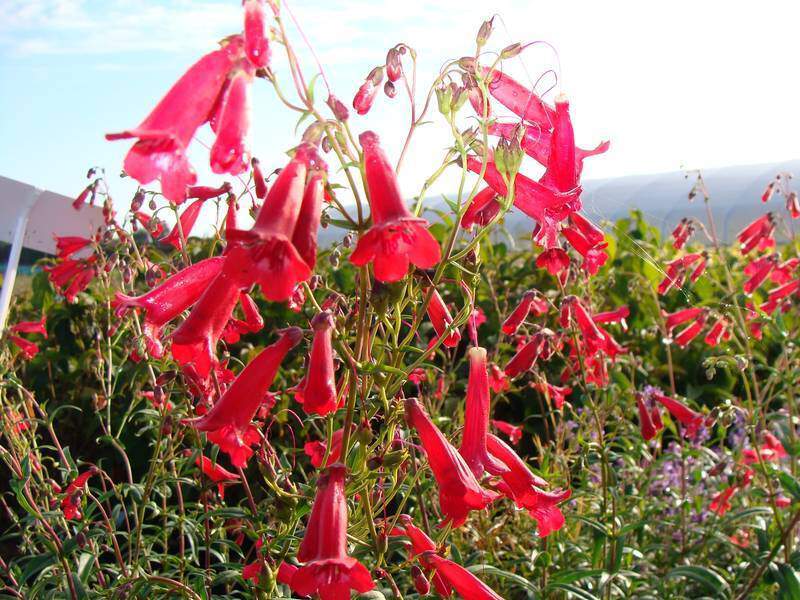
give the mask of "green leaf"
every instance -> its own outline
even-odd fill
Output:
[[[709,591],[713,592],[721,597],[726,597],[730,594],[730,589],[729,585],[725,579],[717,573],[706,567],[694,566],[678,566],[667,573],[666,578],[684,577],[692,580],[702,585]]]
[[[800,600],[800,583],[796,572],[789,564],[782,564],[778,566],[781,577],[779,582],[780,584],[781,598],[787,600]]]
[[[800,500],[800,482],[790,474],[786,472],[780,472],[778,477],[784,489],[789,492],[795,501]]]
[[[468,567],[468,570],[475,575],[481,577],[484,575],[489,575],[512,582],[518,586],[529,591],[538,597],[538,588],[525,578],[511,572],[505,571],[491,565],[481,564],[483,565],[475,565]]]
[[[557,583],[551,583],[547,588],[547,592],[554,590],[559,590],[567,592],[571,596],[580,600],[597,600],[598,597],[589,592],[571,584]],[[551,594],[546,594],[546,597],[551,597]]]

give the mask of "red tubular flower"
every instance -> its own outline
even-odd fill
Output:
[[[210,165],[213,172],[218,174],[225,173],[236,175],[246,171],[250,161],[250,155],[247,146],[247,136],[250,125],[250,110],[249,91],[253,76],[249,69],[240,69],[231,78],[224,92],[220,106],[218,123],[214,129],[218,134],[210,152]]]
[[[580,209],[580,188],[566,192],[555,191],[523,175],[518,173],[515,178],[513,205],[530,217],[536,220],[543,229],[547,232],[554,228],[554,223],[567,217],[570,213]],[[487,184],[500,196],[507,197],[507,187],[503,178],[492,160],[488,160],[485,168],[483,177]],[[471,155],[466,158],[468,169],[479,175],[483,168],[483,161],[477,157]]]
[[[770,279],[773,283],[782,284],[789,282],[792,278],[794,272],[800,264],[800,258],[795,258],[789,259],[775,267],[770,275]]]
[[[434,288],[427,309],[427,313],[436,334],[434,342],[443,336],[448,327],[453,321],[452,317],[440,294]],[[442,343],[447,347],[457,347],[461,338],[460,332],[456,329],[449,333]]]
[[[520,143],[524,152],[547,168],[550,154],[552,132],[535,127],[526,127]],[[610,147],[610,142],[604,141],[593,149],[587,150],[575,147],[576,176],[580,178],[585,158],[605,153]],[[488,130],[491,135],[501,136],[508,140],[514,139],[517,135],[516,131],[519,125],[518,123],[503,123],[495,122],[490,125]]]
[[[72,207],[76,210],[80,210],[83,206],[87,198],[91,195],[91,203],[93,206],[95,198],[97,189],[98,181],[100,180],[95,180],[95,181],[86,186],[81,192],[75,199],[72,203]]]
[[[216,188],[208,186],[191,186],[187,188],[186,195],[186,200],[207,200],[218,197],[231,192],[232,188],[230,182],[226,182]]]
[[[674,328],[682,324],[696,319],[705,313],[705,309],[697,307],[691,307],[689,308],[680,310],[673,313],[667,313],[662,310],[662,316],[664,317],[667,331],[670,334]]]
[[[490,405],[490,396],[486,352],[486,348],[474,347],[468,351],[470,364],[465,413],[465,420],[462,438],[462,442],[459,452],[477,479],[481,479],[485,470],[494,475],[498,475],[506,470],[504,466],[489,456],[486,445],[486,439],[488,434]]]
[[[112,305],[118,318],[131,308],[138,308],[145,310],[144,331],[148,344],[148,350],[154,357],[160,357],[163,351],[159,338],[164,326],[196,302],[220,272],[224,261],[224,257],[213,257],[194,264],[180,271],[155,288],[140,296],[128,296],[117,292]]]
[[[489,381],[492,391],[497,394],[509,389],[510,385],[504,372],[496,363],[491,363],[489,366]]]
[[[776,462],[783,458],[789,456],[784,447],[778,438],[769,432],[763,432],[764,442],[760,449],[760,453],[762,461],[771,461]],[[744,449],[742,463],[748,465],[759,462],[758,453],[753,449]]]
[[[621,306],[616,309],[594,314],[592,317],[593,321],[598,324],[605,323],[611,323],[618,322],[622,325],[622,329],[626,332],[627,328],[626,320],[630,313],[628,306]]]
[[[310,596],[316,593],[323,600],[341,600],[349,597],[351,588],[362,594],[376,587],[368,569],[356,559],[347,555],[347,538],[348,516],[344,485],[347,468],[341,464],[334,464],[318,478],[316,495],[306,530],[297,555],[298,561],[305,563],[292,576],[290,587],[297,594]]]
[[[72,302],[80,291],[86,289],[96,275],[96,271],[95,267],[96,257],[93,255],[86,260],[64,259],[52,266],[46,266],[42,269],[48,273],[48,277],[54,287],[63,293],[68,302]]]
[[[301,257],[311,270],[315,269],[317,250],[317,236],[321,218],[321,209],[324,192],[323,178],[321,171],[313,171],[310,176],[306,185],[302,203],[292,238],[292,243]]]
[[[258,306],[249,294],[240,293],[239,303],[244,314],[245,320],[233,318],[228,321],[222,336],[223,340],[228,344],[234,344],[239,341],[241,335],[260,331],[264,325],[264,321],[259,312]]]
[[[567,227],[561,230],[561,233],[569,243],[583,258],[582,268],[587,271],[590,275],[595,275],[599,270],[608,260],[608,255],[605,249],[608,245],[605,241],[595,246],[587,239],[578,230],[571,227]]]
[[[251,422],[276,375],[281,363],[288,351],[302,339],[302,331],[298,328],[290,328],[282,331],[279,340],[267,347],[246,366],[221,397],[205,415],[186,421],[201,431],[208,432],[208,439],[229,455],[234,466],[244,467],[253,452],[251,446],[260,442],[260,437],[256,428]]]
[[[639,416],[639,422],[641,434],[644,439],[648,441],[654,438],[657,434],[659,429],[653,421],[653,415],[647,408],[642,394],[637,393],[636,398]]]
[[[570,489],[550,492],[544,491],[540,488],[547,485],[546,481],[532,473],[525,462],[516,453],[513,449],[497,437],[490,434],[487,441],[490,454],[506,465],[508,471],[500,475],[504,485],[500,487],[501,492],[516,503],[518,507],[527,509],[532,517],[537,521],[537,532],[540,537],[544,537],[564,526],[565,520],[558,504],[568,499],[571,495]]]
[[[180,227],[176,224],[172,231],[165,237],[160,240],[161,243],[171,245],[179,250],[183,247],[183,240],[184,239],[188,240],[190,234],[196,222],[205,200],[199,199],[189,205],[179,217]],[[183,239],[180,237],[182,231]]]
[[[403,200],[395,172],[380,145],[379,138],[374,132],[367,131],[358,136],[364,152],[366,181],[373,225],[359,240],[350,260],[354,265],[361,266],[374,261],[374,273],[377,280],[384,282],[400,281],[406,274],[410,263],[421,269],[428,269],[437,264],[441,257],[441,250],[438,243],[428,230],[428,222],[411,214]]]
[[[182,366],[193,364],[198,376],[204,379],[209,375],[212,366],[216,364],[215,352],[217,345],[239,299],[240,293],[237,282],[222,270],[213,280],[200,297],[190,314],[172,334],[172,356]]]
[[[564,386],[556,386],[546,382],[538,382],[532,386],[546,396],[546,398],[554,404],[557,409],[561,409],[566,401],[566,397],[572,393],[572,388]]]
[[[720,342],[729,340],[731,336],[730,327],[731,323],[726,317],[719,317],[717,320],[708,332],[704,340],[706,344],[712,347],[717,346]]]
[[[498,196],[494,189],[487,187],[476,194],[462,217],[460,224],[463,229],[470,230],[473,226],[484,227],[500,212],[501,205],[497,198]]]
[[[225,484],[239,480],[239,476],[227,470],[204,455],[200,454],[196,459],[195,463],[201,470],[205,476],[209,478],[212,482],[217,484],[217,488],[221,498],[224,499]]]
[[[522,427],[500,420],[491,420],[491,424],[504,434],[508,436],[512,444],[517,444],[521,438],[523,432]]]
[[[574,321],[580,330],[582,343],[586,345],[589,354],[594,354],[599,350],[603,350],[607,353],[613,353],[611,346],[607,343],[607,339],[603,332],[594,321],[590,313],[579,299],[575,296],[568,296],[562,302],[562,312],[561,323],[564,327],[566,320],[570,322]]]
[[[499,595],[469,571],[456,563],[430,552],[426,558],[434,568],[437,574],[465,600],[504,600]]]
[[[775,225],[775,218],[773,212],[768,212],[757,219],[744,228],[736,237],[740,244],[741,253],[746,254],[755,248],[762,250],[768,247],[774,246],[775,242],[773,236]]]
[[[91,244],[92,240],[87,238],[75,236],[66,236],[62,237],[56,236],[57,257],[63,259],[67,258]]]
[[[80,499],[77,492],[82,491],[88,480],[98,472],[97,467],[91,467],[86,471],[78,475],[74,480],[70,482],[65,491],[65,496],[61,503],[61,508],[64,515],[65,519],[80,519],[82,515],[80,511]]]
[[[405,402],[406,418],[410,425],[415,428],[427,455],[430,467],[439,486],[439,502],[445,522],[450,521],[453,527],[458,527],[463,524],[470,510],[482,510],[496,498],[496,494],[483,489],[478,482],[466,462],[456,449],[449,443],[439,429],[434,425],[416,398],[407,398]]]
[[[265,4],[264,0],[244,0],[244,29],[245,51],[247,57],[251,64],[256,68],[263,68],[268,66],[271,52],[269,42],[266,36],[266,27]]]
[[[502,324],[501,329],[506,335],[514,335],[517,331],[522,322],[526,319],[531,309],[532,305],[539,295],[537,291],[533,290],[529,290],[524,293],[520,302],[517,306]]]
[[[240,57],[242,48],[242,36],[234,36],[220,49],[206,55],[197,62],[178,80],[154,109],[136,129],[105,135],[108,140],[139,138],[126,157],[124,167],[126,173],[141,183],[146,184],[157,178],[161,179],[162,191],[165,197],[178,204],[185,199],[186,187],[195,184],[196,176],[188,160],[186,150],[198,127],[209,120],[229,72]]]
[[[725,488],[722,492],[718,492],[713,498],[709,506],[710,510],[719,516],[723,516],[731,507],[730,500],[736,491],[738,489],[734,486]]]
[[[553,126],[550,149],[546,171],[540,181],[543,185],[562,192],[570,192],[578,187],[578,176],[576,162],[576,149],[574,139],[574,132],[569,113],[569,102],[563,93],[556,98],[555,105],[555,118],[552,122]]]
[[[772,314],[787,299],[796,293],[800,290],[800,279],[796,279],[788,282],[776,288],[774,288],[769,292],[767,302],[761,305],[760,309],[768,314]]]
[[[762,202],[765,203],[769,201],[773,195],[775,191],[776,185],[776,181],[771,181],[767,186],[762,194],[761,199]]]
[[[23,357],[27,360],[32,359],[39,351],[38,345],[17,335],[9,335],[9,340],[21,350]]]
[[[703,415],[691,409],[679,401],[657,392],[651,396],[666,408],[674,418],[682,424],[685,428],[686,436],[694,438],[703,425],[704,419]]]
[[[562,249],[557,247],[546,250],[539,255],[536,260],[536,266],[539,268],[545,268],[549,273],[555,277],[559,277],[563,273],[569,268],[570,262],[568,254]]]
[[[337,395],[333,360],[332,337],[334,324],[332,315],[327,312],[321,312],[311,322],[314,333],[314,338],[307,368],[307,374],[295,394],[295,399],[302,404],[306,414],[317,414],[321,416],[329,414],[337,409]]]
[[[291,242],[302,206],[306,176],[309,166],[318,159],[314,147],[305,142],[297,149],[293,158],[276,179],[260,209],[254,226],[249,231],[233,230],[228,233],[229,242],[233,242],[233,247],[229,250],[224,270],[235,276],[238,280],[242,289],[247,289],[254,283],[260,284],[264,297],[272,301],[284,301],[291,297],[297,283],[304,281],[311,276],[311,270]]]
[[[163,233],[164,227],[160,220],[142,211],[133,211],[133,217],[152,237],[157,238]]]
[[[673,247],[678,250],[683,248],[688,240],[693,234],[695,229],[693,221],[684,217],[672,232],[672,236],[674,240]]]
[[[400,535],[408,537],[411,543],[407,547],[412,557],[417,558],[422,566],[428,571],[433,569],[432,565],[427,559],[430,553],[435,553],[437,549],[436,545],[432,539],[423,531],[419,528],[415,526],[410,516],[404,514],[399,517],[399,522],[403,525],[394,528],[389,535],[393,536]],[[450,585],[436,573],[434,573],[432,579],[435,588],[438,594],[444,598],[449,598],[452,594],[452,589]]]
[[[790,215],[792,219],[796,219],[800,218],[800,201],[797,192],[793,191],[786,196],[786,208]]]
[[[46,327],[46,320],[47,316],[43,314],[40,320],[36,321],[32,321],[18,322],[9,329],[13,333],[41,334],[46,339],[48,335]]]
[[[708,315],[707,311],[703,309],[699,315],[695,317],[694,321],[674,336],[673,341],[681,347],[686,347],[695,338],[700,334],[705,325]]]
[[[744,273],[750,276],[743,285],[743,289],[746,295],[750,295],[761,286],[761,285],[778,265],[779,257],[777,253],[776,253],[754,260],[744,267]]]
[[[316,468],[324,467],[339,461],[341,455],[343,435],[344,429],[338,429],[333,433],[330,450],[329,454],[327,446],[323,441],[312,441],[304,444],[304,453],[310,458],[312,465]],[[327,453],[327,461],[325,459]]]
[[[556,111],[532,91],[526,88],[511,77],[498,71],[492,71],[486,67],[481,67],[482,75],[488,78],[488,89],[491,95],[503,105],[525,121],[536,124],[543,130],[550,130],[553,124],[557,119]]]
[[[521,347],[513,357],[508,362],[504,370],[506,376],[513,378],[530,369],[542,354],[548,342],[546,336],[541,332],[537,332],[525,345]]]

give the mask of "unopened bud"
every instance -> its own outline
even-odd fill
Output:
[[[414,565],[411,570],[411,575],[416,591],[422,596],[427,595],[430,591],[430,583],[422,570],[416,565]]]
[[[523,48],[523,46],[519,43],[514,43],[502,49],[500,56],[501,59],[507,59],[512,58],[520,54]]]
[[[384,92],[387,97],[391,98],[395,98],[397,94],[397,90],[394,84],[389,80],[387,80],[384,85]]]
[[[479,29],[478,33],[476,37],[476,43],[479,49],[485,45],[492,33],[493,27],[493,22],[494,16],[492,18],[483,22]]]
[[[344,103],[340,101],[337,97],[331,94],[328,98],[326,102],[329,107],[337,120],[342,121],[346,121],[349,117],[349,111]]]
[[[402,66],[400,58],[400,51],[396,48],[392,48],[387,52],[386,65],[386,71],[389,81],[394,82],[400,79],[402,75]]]

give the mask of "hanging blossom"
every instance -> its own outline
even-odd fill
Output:
[[[437,290],[432,289],[429,304],[428,302],[427,313],[436,334],[436,337],[431,340],[431,346],[444,336],[447,329],[452,323],[453,319],[443,299]],[[461,335],[458,329],[453,329],[443,340],[443,345],[452,348],[457,347],[461,339]]]
[[[509,315],[503,323],[500,329],[507,335],[514,335],[517,331],[522,323],[532,311],[534,315],[542,315],[547,313],[549,308],[546,299],[536,290],[529,290],[524,293],[520,302],[514,310]]]
[[[521,426],[511,424],[505,421],[492,419],[490,424],[509,437],[510,442],[515,445],[520,441],[523,431]]]
[[[436,553],[438,549],[435,543],[425,532],[415,525],[409,515],[403,514],[398,519],[400,525],[393,528],[389,534],[392,536],[404,536],[408,538],[410,542],[406,547],[413,558],[417,559],[422,566],[429,574],[433,571],[434,567],[428,559],[431,553]],[[434,572],[432,577],[432,581],[437,592],[441,596],[448,599],[452,594],[452,586],[443,578],[438,573]]]
[[[565,518],[558,505],[568,499],[571,495],[571,489],[564,490],[546,491],[541,488],[549,486],[546,481],[532,473],[525,462],[521,459],[511,447],[494,435],[489,434],[487,438],[487,447],[490,455],[505,465],[506,471],[500,475],[502,480],[497,486],[498,491],[515,503],[517,507],[526,509],[537,522],[537,534],[541,537],[546,537],[551,533],[560,529],[565,523]]]
[[[323,600],[339,600],[349,597],[351,588],[362,594],[374,589],[375,585],[368,569],[356,559],[347,554],[348,513],[345,492],[346,466],[337,463],[329,467],[317,480],[317,490],[310,516],[297,556],[299,562],[304,563],[293,575],[289,585],[294,592],[300,595],[310,596],[316,593]]]
[[[449,587],[453,589],[463,598],[467,600],[504,600],[500,596],[468,570],[450,560],[433,553],[428,553],[425,558],[432,565],[436,572],[446,583]]]
[[[263,318],[260,314],[258,306],[249,294],[245,293],[241,293],[239,299],[239,305],[242,309],[244,316],[244,320],[232,317],[226,325],[221,338],[228,344],[234,344],[238,342],[241,335],[259,332],[264,326],[264,322]]]
[[[710,347],[714,347],[718,345],[722,342],[730,340],[731,336],[731,328],[732,322],[726,317],[720,316],[713,325],[712,325],[704,339],[705,343]]]
[[[10,331],[13,333],[40,334],[47,340],[48,335],[46,327],[47,314],[43,314],[41,318],[37,321],[27,321],[19,322],[10,327]]]
[[[164,327],[184,311],[196,303],[219,273],[224,261],[224,257],[213,257],[198,262],[180,271],[150,291],[140,296],[129,296],[117,291],[112,304],[116,316],[120,317],[132,309],[144,310],[143,332],[146,340],[148,352],[157,359],[163,355],[163,349],[160,339]]]
[[[176,203],[185,201],[187,187],[196,184],[196,175],[188,160],[187,149],[197,129],[206,122],[212,121],[212,128],[222,125],[223,140],[217,139],[212,166],[216,172],[227,166],[232,174],[237,174],[241,165],[234,157],[231,144],[239,145],[232,137],[240,132],[242,122],[247,120],[245,94],[242,85],[252,80],[252,67],[245,59],[243,37],[236,35],[225,39],[220,49],[207,54],[194,64],[172,87],[153,110],[137,128],[105,136],[107,140],[129,139],[133,138],[137,140],[125,158],[124,167],[126,173],[144,185],[160,178],[163,196]],[[224,163],[218,160],[224,150],[228,154]]]
[[[97,275],[96,258],[94,254],[85,259],[75,259],[69,258],[61,259],[54,265],[47,265],[42,268],[48,274],[48,278],[53,286],[64,296],[69,303],[74,302],[78,294],[86,289]]]
[[[186,421],[201,431],[207,432],[209,440],[229,455],[234,466],[244,467],[253,452],[251,446],[260,443],[260,436],[257,428],[252,424],[252,420],[273,382],[281,363],[288,351],[302,339],[302,331],[298,328],[290,328],[282,331],[279,340],[266,348],[248,364],[206,415]]]
[[[450,522],[453,527],[458,527],[464,523],[470,510],[481,510],[487,507],[498,495],[482,488],[466,461],[433,423],[416,398],[407,398],[405,402],[405,412],[407,421],[417,432],[428,459],[429,464],[438,485],[440,506],[445,522]]]
[[[765,431],[763,434],[764,441],[758,452],[755,449],[749,448],[742,450],[742,463],[746,465],[754,464],[759,462],[759,452],[763,461],[771,461],[776,462],[789,456],[779,439],[770,432]]]
[[[195,463],[201,470],[204,475],[209,478],[211,482],[217,484],[217,488],[221,499],[224,499],[225,485],[239,480],[239,475],[231,472],[224,468],[216,462],[201,454],[196,459]]]
[[[695,229],[694,221],[692,219],[683,217],[671,234],[673,238],[673,247],[677,250],[682,249],[694,233]]]
[[[314,334],[314,338],[308,364],[306,376],[295,392],[295,399],[302,404],[306,413],[324,416],[335,411],[338,404],[334,368],[332,342],[334,323],[332,315],[328,312],[323,312],[315,316],[311,324]]]
[[[660,413],[656,404],[650,399],[650,395],[637,392],[635,395],[636,399],[639,416],[639,424],[642,437],[647,441],[653,439],[663,428],[663,424]]]
[[[552,402],[557,409],[561,409],[566,401],[566,399],[572,392],[572,387],[553,385],[545,381],[541,381],[532,384],[532,387],[544,395],[548,400]]]
[[[382,282],[392,282],[401,280],[408,272],[409,263],[421,269],[428,269],[436,265],[441,259],[441,250],[437,241],[428,230],[428,221],[412,215],[403,201],[396,174],[380,144],[379,137],[373,132],[367,131],[358,136],[363,150],[366,184],[371,211],[372,227],[360,238],[349,260],[358,267],[373,262],[375,278]]]
[[[61,502],[60,507],[66,520],[75,519],[80,519],[82,516],[80,508],[81,506],[81,494],[86,484],[91,477],[99,473],[99,470],[93,466],[84,472],[78,475],[75,479],[70,482],[65,491],[65,495]]]
[[[743,289],[746,295],[750,295],[762,285],[767,279],[771,275],[772,271],[778,267],[780,258],[776,252],[750,261],[743,269],[744,274],[749,276],[743,285]]]
[[[341,456],[344,428],[334,431],[329,449],[326,443],[322,441],[309,441],[304,444],[304,452],[310,459],[312,466],[319,468],[338,462]]]
[[[298,220],[303,210],[304,201],[314,204],[319,184],[314,174],[307,182],[309,171],[324,170],[324,163],[320,161],[313,143],[305,141],[295,151],[294,156],[276,179],[259,211],[254,226],[249,230],[231,229],[228,237],[233,246],[228,250],[224,270],[236,279],[242,289],[249,289],[253,284],[258,283],[266,299],[273,301],[286,301],[291,297],[297,284],[307,280],[311,275],[313,265],[309,265],[293,243],[295,234],[307,244],[311,236],[316,240],[316,231],[298,231]],[[301,226],[312,228],[318,221],[308,218]]]
[[[776,218],[773,212],[768,212],[755,220],[737,234],[737,239],[739,243],[742,254],[747,254],[754,249],[761,251],[775,246],[774,232],[776,225]]]
[[[689,281],[694,282],[703,274],[706,268],[708,259],[707,253],[691,253],[666,263],[665,268],[665,275],[658,287],[658,293],[662,296],[674,288],[682,288],[688,276]]]
[[[668,410],[672,417],[676,420],[683,426],[685,435],[690,438],[695,438],[705,423],[705,418],[702,414],[691,409],[683,403],[665,395],[655,388],[650,388],[650,397],[661,404]]]

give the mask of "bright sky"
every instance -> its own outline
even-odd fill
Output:
[[[793,1],[734,2],[673,0],[669,2],[500,0],[479,3],[466,0],[340,0],[288,0],[326,68],[335,93],[348,103],[369,69],[383,61],[387,48],[402,40],[419,50],[421,85],[431,81],[445,59],[471,53],[478,25],[493,12],[499,14],[492,43],[495,48],[517,41],[547,40],[559,53],[542,46],[527,51],[509,69],[521,80],[533,81],[548,68],[561,69],[558,90],[569,94],[578,143],[587,147],[610,137],[611,152],[586,164],[585,178],[784,160],[798,157],[800,80],[796,75],[798,3]],[[105,142],[102,134],[136,126],[183,71],[222,37],[241,28],[240,0],[0,0],[0,174],[73,196],[84,186],[87,167],[99,164],[115,175],[130,144]],[[253,150],[268,170],[283,165],[282,152],[295,144],[294,117],[278,106],[267,83],[259,81],[254,98]],[[368,118],[353,117],[354,131],[373,128],[381,135],[392,157],[398,156],[408,122],[408,104],[380,96]],[[447,139],[436,126],[416,136],[400,179],[406,195],[414,195],[438,162]],[[204,184],[216,181],[203,166],[208,155],[195,143],[194,162]],[[120,209],[127,205],[132,189],[114,177],[111,182]],[[274,65],[282,81],[288,85],[283,63]],[[444,180],[436,191],[450,191],[452,183]],[[207,143],[212,139],[207,129],[198,137]],[[306,60],[307,73],[313,74],[313,62]]]

